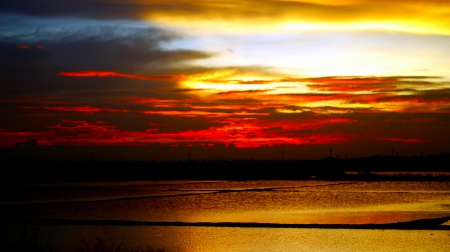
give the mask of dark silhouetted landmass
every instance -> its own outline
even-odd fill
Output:
[[[15,219],[1,220],[3,224],[22,224],[45,225],[88,225],[111,226],[183,226],[206,227],[231,227],[254,228],[314,228],[337,229],[387,229],[410,230],[450,230],[450,226],[440,225],[450,220],[449,216],[445,217],[428,219],[421,219],[408,222],[404,222],[380,224],[295,224],[273,223],[240,222],[153,222],[141,221],[119,220],[83,220],[61,219]]]
[[[19,183],[77,181],[159,180],[306,180],[310,179],[329,180],[417,180],[450,181],[450,176],[446,175],[435,176],[431,175],[393,174],[377,174],[373,172],[450,172],[450,154],[443,153],[435,156],[422,157],[414,156],[408,157],[378,156],[348,159],[326,158],[319,160],[270,160],[252,161],[246,160],[228,161],[224,160],[206,161],[149,162],[145,161],[98,161],[94,159],[82,161],[62,161],[35,159],[23,159],[3,157],[3,173],[1,177],[2,183]]]

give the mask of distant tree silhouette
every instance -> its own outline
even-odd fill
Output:
[[[26,140],[25,144],[25,148],[30,149],[37,148],[39,146],[36,140],[34,139],[29,139],[27,140]]]

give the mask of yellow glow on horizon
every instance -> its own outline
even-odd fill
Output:
[[[304,93],[308,92],[310,93],[314,92],[309,89],[306,85],[311,83],[307,81],[303,82],[293,81],[280,81],[276,79],[262,76],[254,76],[235,74],[235,71],[231,70],[226,70],[222,71],[217,71],[195,76],[180,82],[185,87],[195,89],[204,89],[207,93],[216,92],[241,91],[258,90],[264,91],[266,89],[268,94],[293,93]]]
[[[192,76],[186,80],[180,82],[182,86],[189,88],[198,89],[206,89],[206,92],[217,92],[253,90],[265,90],[277,88],[281,85],[285,85],[287,83],[281,83],[270,82],[272,79],[265,76],[258,76],[253,73],[243,73],[238,71],[234,69],[222,69],[220,70],[214,71],[200,74]],[[267,81],[271,83],[252,83],[253,81],[262,82]]]
[[[350,108],[365,109],[373,107],[373,104],[354,103],[350,104],[343,100],[331,100],[327,101],[308,102],[297,104],[295,105],[299,106],[303,106],[311,108],[327,107],[344,108]]]
[[[202,82],[188,81],[183,84],[190,88],[201,89],[208,89],[215,92],[220,91],[220,92],[233,91],[259,90],[268,90],[267,92],[271,94],[276,94],[292,92],[294,91],[298,93],[303,92],[310,92],[308,88],[304,85],[296,83],[277,83],[277,82],[266,84],[251,84],[225,83],[214,83]]]
[[[393,32],[398,32],[416,34],[431,34],[450,35],[450,28],[446,26],[448,24],[437,24],[434,22],[426,22],[426,20],[406,22],[402,20],[398,21],[379,21],[373,20],[365,22],[356,21],[350,22],[343,22],[325,23],[322,21],[298,20],[285,21],[283,20],[264,20],[251,23],[247,20],[212,20],[208,21],[200,20],[186,20],[182,18],[179,20],[166,17],[158,17],[157,19],[151,17],[150,21],[155,23],[162,27],[180,29],[191,33],[204,34],[235,34],[239,35],[252,34],[280,34],[294,31],[317,32],[352,31],[370,31]]]
[[[377,23],[373,22],[366,22],[344,23],[340,24],[318,23],[296,22],[289,22],[281,24],[280,27],[284,29],[291,30],[316,31],[334,31],[338,30],[345,31],[368,31],[373,30],[378,31],[401,32],[411,33],[416,34],[450,34],[450,31],[438,27],[421,24],[408,24],[408,22],[402,21],[397,21],[392,23],[384,22]]]

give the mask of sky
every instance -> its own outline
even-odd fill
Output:
[[[112,153],[123,158],[135,156],[157,159],[186,159],[186,153],[198,159],[214,156],[231,159],[236,158],[277,159],[283,150],[289,159],[319,158],[328,156],[349,157],[397,154],[402,155],[439,154],[450,149],[450,2],[435,0],[424,1],[390,0],[295,0],[287,1],[265,0],[156,1],[148,0],[3,0],[0,11],[0,148],[14,146],[29,139],[35,139],[40,147],[74,146],[93,155]]]

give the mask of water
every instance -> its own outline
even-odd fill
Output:
[[[163,248],[167,251],[418,251],[450,251],[450,231],[446,230],[323,229],[309,228],[257,228],[174,226],[154,226],[151,222],[208,222],[310,224],[374,224],[392,223],[450,216],[450,182],[370,182],[326,181],[158,181],[135,181],[131,182],[73,183],[46,185],[13,186],[3,189],[1,209],[5,218],[91,220],[125,220],[150,222],[148,226],[86,225],[23,225],[19,224],[1,225],[3,243],[15,246],[26,243],[24,237],[38,237],[31,247],[51,247],[57,251],[73,251],[84,244],[95,244],[98,236],[102,241],[118,246],[123,243],[122,251]]]

